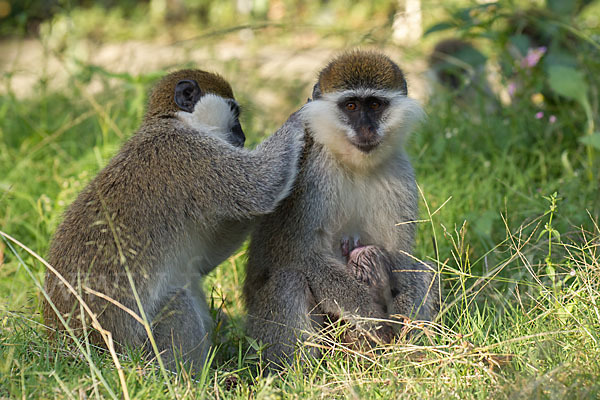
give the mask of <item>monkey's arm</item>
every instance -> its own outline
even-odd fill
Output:
[[[289,194],[296,177],[304,140],[304,124],[295,114],[275,133],[254,150],[250,150],[233,146],[207,132],[199,132],[177,122],[159,122],[148,128],[143,145],[138,145],[123,153],[117,163],[127,164],[129,158],[141,158],[144,162],[136,164],[136,168],[142,168],[153,173],[141,174],[134,184],[145,187],[145,192],[151,192],[173,207],[179,207],[186,215],[204,218],[213,216],[227,220],[241,220],[272,212],[281,200]],[[122,179],[128,174],[120,174],[116,179]],[[136,154],[130,157],[129,152]]]
[[[272,212],[282,199],[289,195],[298,172],[298,165],[303,146],[304,124],[294,113],[281,128],[258,146],[254,151],[248,151],[240,148],[228,147],[222,156],[212,160],[211,165],[214,176],[218,181],[216,190],[225,191],[218,197],[219,201],[218,212],[229,218],[233,216],[239,218],[265,214]]]

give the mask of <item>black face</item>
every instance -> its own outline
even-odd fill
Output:
[[[366,153],[372,151],[380,142],[382,138],[377,134],[382,115],[389,105],[389,100],[378,97],[370,96],[365,97],[347,97],[342,99],[338,102],[338,106],[347,118],[349,123],[355,131],[356,136],[350,140],[358,149]]]
[[[192,113],[197,102],[204,94],[195,80],[181,80],[176,85],[175,90],[174,101],[181,110]],[[245,136],[240,124],[239,119],[240,109],[237,103],[232,99],[228,99],[229,106],[235,118],[235,122],[231,129],[231,134],[228,141],[235,146],[239,147],[243,147],[245,142]]]
[[[231,110],[235,117],[235,122],[232,128],[231,133],[231,138],[230,142],[235,146],[239,147],[243,147],[245,142],[245,136],[239,121],[240,108],[238,104],[233,100],[229,100]]]

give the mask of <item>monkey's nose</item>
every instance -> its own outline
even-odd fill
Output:
[[[357,131],[357,135],[360,141],[364,143],[368,143],[375,142],[377,139],[377,133],[375,128],[371,126],[361,126]]]
[[[367,153],[371,151],[380,144],[380,138],[377,133],[376,129],[371,126],[362,126],[356,130],[356,137],[352,143],[362,151]]]

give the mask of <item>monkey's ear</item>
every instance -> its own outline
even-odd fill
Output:
[[[180,80],[176,85],[175,89],[174,100],[178,107],[184,111],[191,113],[194,109],[195,105],[202,95],[202,93],[196,81],[192,80]]]
[[[316,83],[313,88],[312,97],[313,100],[318,100],[321,96],[322,95],[321,90],[319,83]]]

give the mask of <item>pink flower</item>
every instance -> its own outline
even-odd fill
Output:
[[[544,114],[542,111],[540,111],[536,113],[535,116],[536,119],[540,119],[543,118]]]
[[[551,115],[549,118],[549,120],[550,124],[554,124],[557,120],[557,117],[555,115]]]
[[[511,81],[508,83],[507,90],[507,91],[510,97],[513,97],[516,92],[517,86],[515,82],[516,81]]]
[[[543,55],[546,53],[547,49],[545,46],[543,46],[536,48],[529,48],[526,57],[522,59],[521,64],[522,68],[531,68],[537,65]]]

